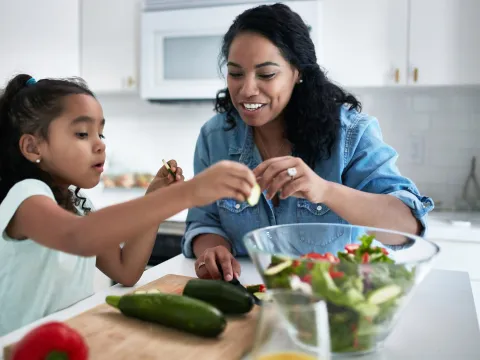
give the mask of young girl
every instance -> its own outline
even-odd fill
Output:
[[[163,220],[187,208],[206,205],[222,198],[233,198],[243,202],[250,194],[256,180],[252,172],[245,166],[234,162],[222,161],[212,166],[189,181],[183,181],[182,173],[174,160],[169,164],[177,175],[175,179],[162,167],[144,197],[93,212],[92,205],[79,189],[95,187],[99,182],[105,160],[105,148],[103,132],[105,121],[101,107],[90,90],[81,81],[44,79],[37,82],[28,75],[18,75],[10,81],[0,98],[0,336],[92,295],[94,269],[95,265],[110,278],[126,286],[133,286],[141,276],[151,253],[158,227]]]

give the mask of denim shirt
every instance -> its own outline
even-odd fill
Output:
[[[323,179],[366,192],[395,196],[410,208],[412,213],[419,221],[423,227],[421,235],[424,236],[427,226],[427,213],[434,209],[433,199],[421,195],[413,182],[409,179],[401,175],[395,163],[398,156],[397,152],[383,141],[378,119],[343,106],[339,109],[341,124],[330,158],[317,161],[314,171]],[[324,223],[347,224],[347,222],[322,203],[312,203],[305,199],[291,197],[280,201],[278,206],[274,206],[271,200],[267,200],[264,191],[258,204],[252,208],[245,202],[239,203],[234,199],[223,199],[209,205],[190,209],[187,216],[187,227],[182,242],[182,252],[187,257],[193,257],[192,242],[197,235],[210,233],[220,235],[231,244],[233,256],[248,256],[242,237],[249,231],[269,226],[296,223]],[[217,114],[202,126],[197,142],[194,157],[194,174],[198,173],[221,160],[233,160],[244,164],[253,170],[263,161],[254,142],[252,128],[246,125],[237,114],[235,128],[226,131],[226,114]],[[345,244],[358,242],[358,236],[353,229],[347,235],[345,227],[332,226],[319,235],[314,244],[299,239],[297,251],[306,252],[315,251],[321,253],[330,252],[335,253],[343,248]]]

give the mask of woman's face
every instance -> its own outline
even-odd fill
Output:
[[[228,69],[227,84],[233,104],[246,124],[253,126],[262,126],[275,119],[282,113],[289,101],[294,87],[299,80],[298,70],[285,60],[276,46],[266,38],[254,33],[242,33],[235,37],[230,46],[227,65]]]

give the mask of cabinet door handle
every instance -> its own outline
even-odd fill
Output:
[[[418,68],[415,67],[414,69],[413,76],[414,82],[417,82],[418,80],[418,72],[419,72]]]
[[[132,87],[135,83],[134,79],[132,78],[134,77],[129,76],[127,80],[127,85],[128,87]]]
[[[395,82],[398,83],[399,83],[400,77],[400,70],[397,68],[395,71]]]

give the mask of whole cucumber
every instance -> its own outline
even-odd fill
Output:
[[[129,294],[122,296],[107,296],[106,301],[110,305],[119,309],[124,315],[156,323],[188,332],[197,335],[207,337],[216,337],[224,331],[227,323],[224,315],[218,309],[207,303],[200,300],[184,296],[174,294],[158,293],[147,293],[143,294]]]
[[[254,300],[251,294],[245,289],[221,280],[193,279],[188,281],[182,295],[204,301],[216,307],[222,312],[226,314],[241,314],[248,313],[253,308]]]

